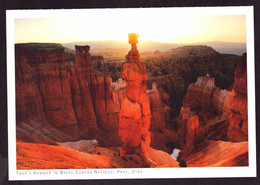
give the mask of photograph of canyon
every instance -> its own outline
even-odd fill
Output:
[[[246,15],[171,15],[170,11],[149,11],[145,13],[138,11],[132,14],[131,9],[121,10],[114,11],[98,11],[90,10],[85,13],[54,17],[15,19],[14,24],[15,43],[14,47],[16,108],[16,170],[61,169],[101,169],[124,168],[180,168],[203,167],[240,167],[249,165],[248,146],[247,53]]]

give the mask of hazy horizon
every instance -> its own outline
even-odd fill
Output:
[[[127,43],[128,45],[128,41],[118,40],[77,40],[79,41],[63,42],[47,42],[49,41],[45,42],[44,41],[40,42],[38,41],[24,42],[15,42],[15,44],[19,44],[36,43],[47,43],[66,44],[72,43],[89,42],[118,42]],[[186,44],[184,45],[192,44],[209,43],[227,43],[242,44],[246,44],[246,42],[234,42],[220,41],[216,40],[201,42],[186,43],[182,42],[184,43],[165,42],[156,41],[148,40],[144,40],[142,41],[138,41],[140,42],[136,45],[149,42],[157,43],[174,44]]]
[[[181,14],[176,15],[175,9],[139,9],[100,9],[81,11],[79,12],[75,11],[74,14],[64,14],[61,16],[56,16],[44,18],[16,18],[14,22],[15,30],[15,43],[26,43],[30,42],[49,43],[64,43],[94,41],[109,41],[113,40],[127,42],[128,38],[128,33],[139,33],[139,42],[146,41],[180,44],[186,44],[217,41],[222,42],[246,43],[246,15],[197,15]]]
[[[181,44],[175,43],[157,42],[149,41],[142,41],[138,43],[138,50],[141,52],[151,51],[155,51],[158,50],[163,52],[165,51],[169,51],[172,49],[184,46],[191,46],[202,45],[210,47],[217,51],[217,52],[229,54],[241,55],[246,52],[246,43],[227,42],[217,41],[208,42],[192,43],[183,43]],[[118,50],[125,49],[130,49],[130,45],[127,41],[109,40],[107,41],[87,41],[71,42],[67,43],[41,42],[15,43],[18,44],[60,44],[64,47],[73,50],[75,50],[75,45],[89,45],[91,50],[97,50],[102,51],[100,50],[114,49]]]

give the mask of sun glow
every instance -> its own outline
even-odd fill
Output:
[[[189,43],[215,41],[236,42],[246,43],[246,15],[180,15],[176,16],[170,8],[170,10],[158,11],[160,9],[155,9],[151,10],[147,9],[135,9],[135,11],[128,9],[102,9],[89,11],[90,10],[76,14],[56,17],[38,18],[31,18],[15,19],[15,43],[34,42],[54,42],[61,43],[81,41],[117,40],[126,41],[127,43],[127,34],[132,32],[140,34],[139,41],[141,42],[148,40],[160,42],[179,43]]]

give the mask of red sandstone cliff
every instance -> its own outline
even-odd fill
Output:
[[[247,141],[241,142],[236,142],[216,141],[210,140],[199,144],[191,151],[178,157],[178,160],[182,160],[186,161],[188,167],[220,167],[235,166],[233,167],[242,166],[248,166],[248,143]]]
[[[166,123],[170,118],[169,119],[170,113],[169,112],[170,108],[161,100],[167,101],[165,102],[169,101],[168,96],[168,94],[164,92],[162,94],[157,90],[155,84],[153,88],[153,89],[148,91],[148,96],[150,101],[151,115],[151,124],[150,128],[151,134],[151,146],[154,148],[162,150],[171,153],[173,148],[170,143],[175,144],[177,143],[177,132],[175,132],[171,130],[166,128]]]
[[[118,126],[116,120],[118,115],[114,113],[118,111],[113,102],[113,98],[110,89],[111,82],[109,77],[104,77],[94,73],[92,64],[90,60],[89,47],[76,46],[77,53],[75,59],[75,65],[69,68],[63,48],[59,45],[48,45],[45,47],[35,44],[19,44],[15,46],[16,80],[16,107],[18,127],[17,132],[30,135],[35,135],[43,137],[52,136],[51,139],[58,139],[53,136],[59,132],[59,135],[65,135],[68,137],[59,137],[59,141],[64,140],[69,140],[81,138],[98,138],[101,144],[108,145],[112,143],[116,145],[120,144],[120,139],[117,135]],[[34,120],[46,130],[46,134],[36,134],[38,129],[29,127],[31,120]],[[109,140],[104,133],[109,132],[113,135]],[[21,121],[26,126],[19,127]],[[35,132],[28,132],[29,128]],[[60,134],[61,130],[64,134]]]
[[[211,100],[213,93],[215,90],[214,78],[207,76],[203,76],[205,77],[198,77],[197,81],[195,84],[191,84],[189,85],[187,93],[183,101],[183,104],[188,104],[190,105],[192,110],[195,109],[207,109],[211,108]]]
[[[207,76],[198,78],[197,83],[189,85],[188,91],[183,101],[183,103],[178,120],[179,125],[178,138],[179,138],[178,147],[182,149],[178,160],[183,159],[190,162],[192,166],[203,165],[201,163],[214,166],[218,164],[212,162],[212,164],[200,160],[201,156],[206,155],[203,157],[207,158],[207,155],[201,153],[199,150],[209,151],[214,150],[219,153],[220,156],[226,155],[226,162],[222,163],[221,162],[217,165],[232,165],[234,161],[238,161],[233,165],[248,165],[248,153],[247,142],[235,144],[231,142],[240,142],[247,141],[247,137],[248,133],[247,129],[248,125],[247,112],[247,87],[246,83],[247,79],[246,66],[246,55],[244,54],[238,63],[235,73],[235,80],[232,91],[224,90],[215,87],[214,82],[214,78]],[[243,146],[247,146],[237,155],[235,151],[233,153],[231,150],[229,156],[221,151],[227,146],[234,147],[236,151]],[[223,140],[218,144],[216,145],[212,143],[208,144],[210,140]],[[229,157],[231,161],[227,161]],[[241,157],[241,161],[237,160]]]
[[[224,89],[224,91],[214,86],[214,78],[208,76],[204,77],[199,77],[196,83],[189,86],[188,91],[183,101],[183,105],[188,104],[191,106],[191,110],[195,111],[199,116],[208,138],[213,139],[219,139],[233,141],[247,141],[247,137],[248,133],[247,129],[248,125],[247,112],[247,81],[246,58],[246,54],[244,54],[237,63],[237,67],[235,71],[234,83],[232,92]]]
[[[232,141],[247,141],[248,139],[248,114],[247,93],[247,58],[246,54],[244,54],[239,61],[235,73],[234,91],[234,95],[233,99],[230,104],[230,109],[231,113],[230,118],[230,122],[227,135],[228,135],[228,139]]]
[[[224,108],[224,99],[227,99],[227,96],[222,97],[228,93],[224,94],[221,90],[214,85],[214,79],[208,75],[207,76],[199,77],[196,83],[189,85],[188,91],[183,101],[183,106],[181,109],[178,122],[179,122],[179,144],[181,148],[185,148],[188,143],[195,143],[199,140],[208,139],[206,138],[215,139],[226,139],[226,134],[228,125],[226,121],[227,117],[223,117],[222,115]],[[196,125],[188,126],[189,121],[195,116],[197,121],[192,121],[190,122]],[[188,132],[196,133],[191,137],[187,137]]]
[[[65,57],[62,47],[57,47],[48,49],[44,48],[35,49],[24,45],[16,45],[15,49],[16,49],[15,61],[16,67],[16,108],[17,122],[32,118],[41,122],[49,122],[54,127],[66,132],[73,129],[74,137],[77,137],[77,126],[71,99],[71,93],[69,80],[70,74],[66,69]]]

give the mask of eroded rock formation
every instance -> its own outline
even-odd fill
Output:
[[[191,111],[191,107],[189,104],[185,104],[181,109],[179,119],[179,129],[178,133],[179,143],[179,148],[181,148],[182,149],[184,153],[190,151],[195,147],[197,143],[201,142],[204,138],[204,131],[199,121],[199,117],[194,113],[196,112]]]
[[[69,80],[70,74],[66,69],[64,49],[60,46],[53,48],[41,48],[37,49],[28,47],[21,45],[16,45],[16,61],[16,99],[17,121],[32,117],[41,120],[45,119],[49,122],[51,122],[53,126],[64,131],[72,130],[75,134],[77,130],[77,123],[72,104],[71,96],[71,92]]]
[[[150,131],[151,135],[151,147],[171,153],[172,150],[174,146],[177,142],[177,132],[171,130],[166,128],[166,123],[168,123],[170,119],[170,118],[169,95],[164,91],[160,88],[160,90],[157,90],[157,88],[156,83],[153,83],[153,85],[152,89],[147,90],[146,92],[149,98],[150,103],[151,117]],[[113,99],[114,103],[118,110],[122,109],[121,108],[121,105],[125,97],[126,83],[126,81],[119,78],[119,80],[115,82],[112,82],[111,88],[112,90]]]
[[[151,90],[147,91],[150,103],[151,113],[151,130],[161,130],[165,128],[164,111],[161,100],[161,97],[159,91],[157,91],[156,85],[154,82],[153,87]]]
[[[214,78],[207,75],[208,76],[198,77],[196,84],[191,84],[189,85],[187,93],[183,101],[183,104],[188,104],[190,105],[192,109],[210,109],[211,107],[211,99],[214,92],[216,88],[214,82]]]
[[[150,127],[151,137],[151,147],[165,151],[169,153],[171,153],[172,149],[173,149],[177,142],[177,132],[175,132],[171,130],[166,128],[166,123],[169,121],[170,117],[170,109],[168,105],[169,97],[169,96],[166,92],[161,93],[157,90],[156,83],[153,83],[153,87],[152,89],[147,91],[148,96],[150,101],[151,117],[151,123]]]
[[[191,106],[191,110],[195,111],[200,117],[200,120],[209,138],[214,139],[219,139],[233,141],[247,141],[248,130],[247,107],[247,81],[246,58],[246,53],[238,61],[234,79],[233,90],[220,89],[214,85],[214,78],[207,76],[199,77],[196,83],[189,86],[188,91],[183,101],[183,104],[188,104]]]
[[[133,46],[126,57],[126,61],[123,65],[122,70],[122,77],[126,80],[126,84],[125,97],[121,104],[121,108],[119,118],[119,134],[122,139],[122,146],[120,150],[120,155],[123,156],[127,155],[136,154],[141,157],[144,162],[150,167],[158,167],[162,165],[165,166],[165,165],[176,166],[177,162],[169,155],[165,152],[156,150],[150,147],[151,139],[151,134],[149,130],[151,122],[151,115],[150,102],[153,102],[153,106],[152,108],[153,112],[161,110],[161,106],[160,95],[155,87],[151,90],[153,94],[157,96],[150,97],[150,101],[148,96],[145,82],[147,81],[147,73],[144,64],[139,61],[139,54],[136,45],[138,42],[137,37],[139,36],[136,34],[129,34],[129,43]],[[163,130],[168,130],[164,128],[164,123],[159,123],[154,120],[154,128],[161,128]],[[154,119],[159,119],[157,114]],[[160,119],[162,122],[163,120],[161,117]],[[154,94],[156,92],[159,94]],[[158,102],[158,107],[156,106]],[[164,133],[168,134],[166,131]]]
[[[179,146],[182,150],[178,159],[190,160],[191,163],[199,163],[198,159],[193,159],[188,156],[193,156],[200,155],[197,148],[201,146],[201,150],[213,150],[214,145],[207,145],[208,140],[219,140],[226,141],[227,145],[233,146],[232,142],[241,142],[246,141],[242,144],[237,144],[237,146],[247,145],[248,127],[247,106],[247,88],[246,57],[246,53],[240,58],[235,71],[233,90],[229,91],[225,89],[217,88],[214,84],[214,78],[207,76],[203,77],[199,77],[195,84],[190,84],[188,91],[184,99],[183,103],[178,120],[179,126],[178,136],[179,140]],[[239,165],[247,165],[248,160],[247,155],[248,150],[246,149],[241,153],[242,159]],[[224,163],[220,165],[228,165],[230,162]],[[231,160],[237,160],[234,156]],[[226,145],[223,141],[223,146]]]
[[[216,141],[211,140],[201,143],[196,145],[196,146],[193,150],[186,154],[182,153],[182,156],[178,156],[178,160],[182,160],[186,161],[188,167],[220,167],[235,166],[233,167],[242,166],[248,166],[248,143],[247,141],[241,142],[230,142],[220,141],[222,140]]]
[[[17,44],[15,47],[16,79],[16,98],[17,128],[18,133],[44,138],[49,137],[54,140],[59,141],[64,141],[73,140],[81,138],[90,139],[97,138],[101,145],[120,145],[121,141],[118,135],[118,111],[113,102],[112,92],[110,91],[111,81],[109,77],[104,77],[93,72],[93,66],[91,62],[91,57],[89,53],[89,46],[76,46],[75,64],[71,67],[65,56],[64,49],[61,45],[53,44]],[[42,127],[46,131],[40,134],[37,126],[30,127],[32,120]],[[112,136],[107,139],[108,133]]]
[[[146,87],[145,83],[147,79],[147,73],[144,64],[139,61],[139,54],[136,45],[138,42],[137,37],[139,36],[136,34],[129,34],[129,43],[133,46],[126,57],[126,61],[123,65],[122,70],[122,78],[126,80],[126,86],[125,97],[121,105],[119,120],[119,134],[121,138],[123,143],[121,148],[120,155],[132,154],[140,150],[143,154],[150,146],[150,134],[149,130],[150,126],[150,120],[151,116],[149,99],[146,93]]]
[[[230,118],[230,122],[227,135],[228,135],[228,139],[232,141],[247,141],[248,139],[248,114],[247,93],[247,57],[245,53],[241,58],[238,63],[238,65],[235,71],[235,81],[233,87],[234,85],[234,94],[233,99],[230,103],[230,112],[231,110]]]

